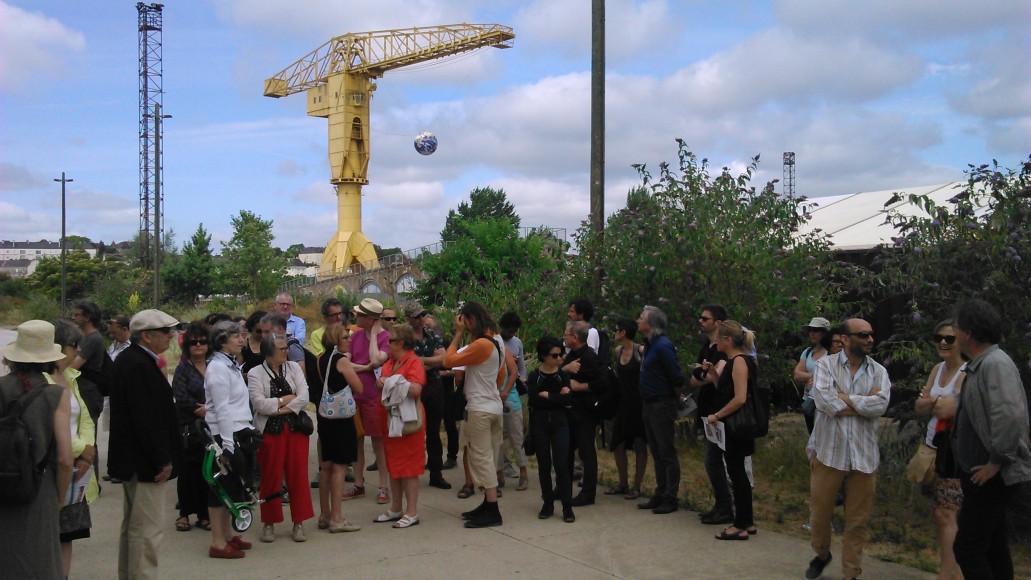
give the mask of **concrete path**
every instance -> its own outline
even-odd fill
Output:
[[[712,539],[719,526],[701,526],[694,512],[682,511],[662,516],[636,509],[636,501],[626,501],[620,496],[600,496],[597,505],[576,508],[577,522],[567,525],[558,517],[538,521],[539,484],[531,471],[531,488],[520,493],[514,490],[516,480],[509,479],[500,505],[505,524],[496,528],[470,530],[463,528],[459,514],[480,504],[482,494],[463,500],[456,497],[457,488],[448,492],[424,486],[420,488],[419,512],[421,525],[402,530],[371,522],[374,516],[385,511],[371,496],[343,503],[345,517],[364,526],[358,533],[332,534],[316,529],[314,519],[306,523],[308,542],[298,544],[290,539],[290,523],[277,525],[277,541],[271,545],[257,542],[262,526],[257,520],[245,537],[256,545],[244,559],[227,561],[206,558],[210,534],[195,528],[189,532],[174,531],[175,486],[168,486],[167,530],[162,545],[159,566],[163,578],[301,578],[308,580],[327,578],[707,578],[802,578],[812,553],[807,541],[762,530],[748,542],[728,542]],[[102,495],[91,508],[94,527],[90,539],[75,542],[72,578],[108,579],[117,577],[117,542],[122,510],[122,492],[119,485],[104,484]],[[865,578],[926,579],[934,575],[868,558],[864,561]],[[840,577],[840,548],[836,539],[833,562],[824,577]],[[451,470],[444,473],[452,484],[460,483],[461,470]],[[106,449],[106,433],[101,433],[101,448]],[[368,486],[374,493],[376,478],[371,477]],[[317,490],[311,490],[318,514]]]

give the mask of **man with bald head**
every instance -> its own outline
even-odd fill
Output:
[[[869,322],[856,318],[843,322],[841,330],[843,349],[836,355],[827,355],[817,361],[811,391],[816,407],[814,427],[806,449],[811,464],[811,541],[815,554],[804,576],[809,579],[819,578],[831,559],[831,519],[838,491],[845,484],[845,532],[842,541],[842,566],[844,578],[858,578],[861,574],[861,558],[866,536],[866,523],[872,511],[879,459],[878,442],[880,419],[887,410],[890,393],[890,383],[886,369],[870,357],[874,342],[873,330]]]

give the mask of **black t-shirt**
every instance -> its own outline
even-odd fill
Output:
[[[700,387],[697,400],[699,416],[703,417],[713,413],[719,409],[715,402],[716,387],[712,382],[708,382]],[[727,360],[725,355],[719,351],[714,343],[710,344],[708,337],[704,337],[696,363],[700,364],[707,361],[714,365],[721,361]],[[706,380],[706,374],[702,368],[694,368],[692,375],[698,380]]]
[[[531,372],[527,380],[528,398],[529,406],[536,409],[562,409],[569,403],[570,394],[560,394],[561,389],[570,385],[570,378],[568,374],[561,370],[551,374],[545,373],[538,369]],[[546,398],[540,396],[540,392],[546,392],[550,395]]]
[[[97,372],[101,372],[103,365],[106,351],[103,339],[99,331],[95,330],[83,338],[79,345],[79,350],[78,355],[86,361],[83,368]]]

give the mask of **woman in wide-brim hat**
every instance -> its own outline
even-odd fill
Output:
[[[11,403],[27,395],[31,397],[20,416],[32,435],[32,452],[34,461],[45,465],[43,479],[34,496],[20,503],[0,503],[0,554],[6,576],[22,578],[33,577],[59,578],[63,576],[59,536],[59,507],[68,490],[72,467],[71,438],[69,429],[71,412],[70,393],[61,386],[50,384],[44,374],[54,370],[55,362],[65,357],[61,347],[54,343],[54,325],[41,320],[31,320],[20,325],[14,342],[2,348],[4,361],[11,373],[0,378],[0,415],[6,415]]]

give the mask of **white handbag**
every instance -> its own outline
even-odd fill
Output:
[[[335,393],[330,393],[328,386],[328,380],[329,372],[334,358],[331,354],[328,358],[328,363],[324,375],[323,393],[318,406],[318,415],[323,418],[328,419],[344,419],[351,418],[357,413],[357,406],[352,393],[351,387],[347,386],[343,389]]]

